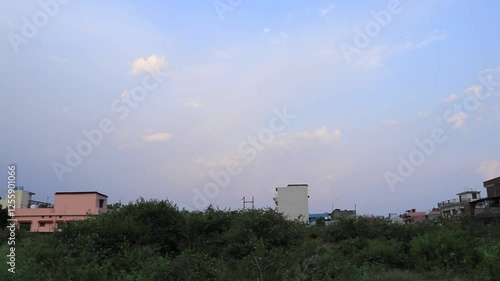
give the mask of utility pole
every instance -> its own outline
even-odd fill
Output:
[[[247,209],[246,208],[246,204],[248,203],[251,203],[252,209],[254,209],[254,198],[252,195],[252,200],[250,201],[245,201],[245,197],[242,198],[243,204],[243,210]]]

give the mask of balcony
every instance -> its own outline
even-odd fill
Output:
[[[456,205],[462,205],[472,201],[468,197],[461,200],[460,200],[456,198],[454,199],[452,199],[438,203],[438,208],[441,208]],[[477,199],[472,199],[472,200],[473,201]]]

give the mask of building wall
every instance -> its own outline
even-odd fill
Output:
[[[15,215],[18,226],[22,228],[25,224],[30,223],[29,231],[44,232],[53,232],[59,223],[65,223],[72,220],[81,220],[86,219],[90,216],[96,215],[107,211],[107,197],[101,194],[93,192],[94,193],[56,193],[55,195],[53,208],[31,208],[15,209]],[[102,207],[100,207],[101,201],[102,200]]]
[[[487,197],[500,197],[500,177],[498,177],[484,182],[483,184],[487,191]]]
[[[308,185],[289,185],[286,187],[281,187],[277,188],[277,208],[278,212],[283,213],[287,218],[291,220],[299,219],[304,222],[308,222],[309,218],[308,205]]]
[[[29,200],[31,200],[34,193],[24,190],[22,190],[16,189],[14,194],[15,196],[15,208],[29,208],[28,203],[29,205]],[[8,191],[6,195],[3,200],[2,198],[0,201],[0,206],[1,204],[3,209],[4,209],[8,207]]]
[[[86,214],[84,213],[97,214],[102,213],[107,211],[107,197],[104,196],[97,193],[56,193],[54,203],[55,212],[60,213],[71,213]],[[99,200],[104,200],[103,208],[99,208]]]

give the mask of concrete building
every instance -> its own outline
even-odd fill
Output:
[[[469,202],[472,202],[481,199],[480,192],[473,189],[470,189],[463,192],[456,194],[460,197],[452,199],[438,203],[438,207],[441,211],[441,215],[445,218],[450,218],[454,216],[465,214],[465,209]]]
[[[500,197],[500,177],[499,177],[483,182],[484,189],[485,188],[487,191],[487,197],[492,198],[496,197]]]
[[[483,182],[483,186],[487,191],[487,197],[473,201],[468,204],[465,209],[465,213],[473,216],[476,218],[487,222],[500,217],[500,177],[499,177]]]
[[[404,224],[412,224],[422,222],[426,220],[426,212],[418,212],[414,209],[410,209],[412,210],[407,210],[404,214],[400,215],[403,220]]]
[[[308,184],[290,184],[286,187],[277,187],[276,190],[277,195],[273,198],[276,204],[278,213],[281,213],[289,219],[292,220],[300,220],[306,223],[309,221],[308,196]]]
[[[27,231],[38,232],[53,232],[56,227],[61,224],[73,220],[82,220],[92,216],[107,212],[107,196],[95,191],[86,191],[84,192],[56,192],[54,198],[54,205],[47,206],[34,204],[27,208],[23,208],[15,209],[15,217],[17,220],[18,227]]]
[[[333,220],[337,220],[343,218],[356,218],[356,210],[347,210],[335,209],[331,214],[332,221]]]
[[[10,197],[15,199],[15,207],[13,208],[27,208],[31,205],[30,201],[32,201],[32,195],[35,195],[35,193],[28,191],[24,190],[24,186],[17,186],[12,190],[14,190],[14,194],[13,192],[14,197]],[[0,204],[2,207],[4,209],[8,207],[8,191],[5,197],[5,198],[0,199]]]

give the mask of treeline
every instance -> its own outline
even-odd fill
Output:
[[[400,225],[382,221],[372,222],[363,218],[343,220],[336,224],[326,226],[321,223],[315,226],[285,220],[281,215],[270,209],[260,210],[228,211],[209,208],[202,212],[191,212],[180,210],[168,201],[151,201],[140,200],[126,205],[119,205],[106,214],[83,221],[69,223],[53,234],[18,233],[16,248],[16,274],[10,274],[4,267],[0,275],[0,280],[60,281],[77,280],[135,280],[142,281],[165,280],[317,280],[475,280],[500,280],[500,223],[486,225],[465,219],[408,225]],[[0,248],[4,257],[7,238],[2,238]]]

